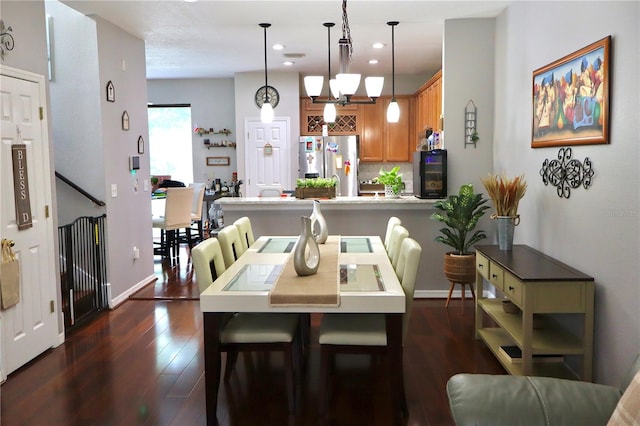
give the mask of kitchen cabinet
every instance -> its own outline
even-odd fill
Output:
[[[386,119],[386,111],[390,101],[390,97],[382,97],[374,104],[363,105],[363,119],[364,129],[361,135],[360,148],[360,160],[364,162],[411,162],[411,156],[416,144],[413,128],[414,122],[414,100],[409,96],[395,96],[401,110],[399,123],[388,123]]]
[[[426,129],[430,128],[434,131],[443,131],[441,118],[442,112],[442,71],[438,71],[435,75],[426,82],[416,93],[416,129],[418,134],[423,135]]]
[[[476,311],[475,324],[476,338],[483,340],[506,370],[512,375],[525,375],[548,376],[589,381],[592,377],[593,353],[594,303],[594,279],[526,245],[514,245],[512,250],[500,250],[496,245],[478,245],[476,249]],[[502,298],[483,298],[483,287],[485,279],[491,283],[497,291],[519,308],[518,313],[507,313],[502,306]],[[564,362],[553,360],[559,358],[565,361],[565,356],[576,356],[581,358],[582,370],[578,377]],[[500,350],[501,346],[515,346],[520,349],[522,357],[519,362],[513,362]],[[562,326],[562,319],[575,316],[581,319],[581,326],[574,330]],[[489,317],[492,321],[485,325]],[[553,355],[545,360],[545,355]]]
[[[378,99],[375,104],[353,104],[337,107],[337,118],[335,123],[329,124],[329,135],[341,135],[356,134],[360,135],[360,160],[364,162],[411,162],[410,156],[417,143],[414,128],[415,124],[414,111],[415,99],[411,96],[396,96],[401,112],[399,123],[386,123],[386,110],[391,98],[387,96]],[[313,104],[309,98],[301,98],[301,135],[321,135],[324,104]]]

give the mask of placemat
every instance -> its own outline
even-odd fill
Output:
[[[269,295],[269,302],[271,306],[338,306],[340,302],[338,276],[339,236],[329,236],[325,244],[320,244],[320,263],[317,273],[309,276],[298,276],[293,265],[293,253],[289,258]]]

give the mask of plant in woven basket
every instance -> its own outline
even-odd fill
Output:
[[[523,175],[518,176],[510,179],[503,175],[501,176],[490,174],[487,178],[481,180],[483,184],[494,204],[497,216],[517,217],[518,208],[519,202],[526,193],[527,185]]]
[[[435,240],[455,248],[456,254],[463,255],[469,254],[469,248],[474,244],[487,236],[485,232],[481,230],[477,230],[473,232],[484,213],[489,207],[484,205],[488,200],[484,199],[481,193],[475,194],[472,184],[461,185],[458,195],[450,195],[447,199],[435,202],[433,206],[437,211],[430,216],[433,219],[441,222],[448,226],[439,230],[442,235],[437,236]]]

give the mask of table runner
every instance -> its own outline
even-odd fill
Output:
[[[339,246],[340,236],[329,236],[325,244],[319,244],[320,254],[320,263],[317,273],[309,276],[298,276],[293,265],[293,253],[289,258],[269,295],[269,305],[274,306],[339,306],[340,300],[339,295],[338,264]]]

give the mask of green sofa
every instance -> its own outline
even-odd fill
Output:
[[[451,412],[457,426],[518,426],[564,425],[571,426],[606,425],[616,408],[618,402],[640,368],[640,354],[627,373],[620,388],[586,382],[544,377],[529,377],[502,375],[470,374],[457,374],[451,377],[446,385]]]

